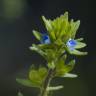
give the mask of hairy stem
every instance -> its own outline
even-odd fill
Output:
[[[47,89],[50,84],[51,80],[52,80],[52,76],[54,71],[54,69],[49,69],[48,73],[46,77],[42,86],[41,91],[39,96],[48,96],[49,91]]]

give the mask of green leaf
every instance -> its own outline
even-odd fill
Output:
[[[42,37],[42,34],[40,32],[33,30],[33,33],[37,40],[38,39],[40,41]]]
[[[71,60],[68,64],[64,64],[64,61],[60,61],[56,66],[56,72],[55,76],[58,77],[58,76],[61,77],[65,75],[65,74],[69,72],[73,69],[75,64],[75,60]]]
[[[43,15],[42,18],[48,31],[51,31],[52,29],[51,23],[49,19],[48,21]]]
[[[63,57],[61,58],[57,61],[56,68],[58,72],[58,70],[61,70],[62,68],[64,68],[64,65],[65,65],[65,60],[63,60]],[[64,58],[64,59],[66,59]]]
[[[75,63],[75,60],[71,60],[69,63],[64,66],[66,68],[64,68],[66,73],[70,72],[74,67]]]
[[[67,73],[62,76],[60,77],[65,77],[72,78],[76,78],[78,76],[75,74]]]
[[[19,91],[17,96],[22,96],[24,95],[20,92]]]
[[[42,78],[40,76],[38,71],[34,69],[33,69],[29,71],[29,78],[33,83],[37,83],[37,85],[41,85],[42,83]]]
[[[61,84],[60,86],[49,87],[48,86],[47,91],[54,91],[62,89],[63,87]]]
[[[41,86],[43,82],[44,81],[47,74],[47,69],[46,68],[41,66],[41,68],[40,66],[38,70],[37,68],[37,70],[32,68],[29,72],[29,78],[33,83],[37,83],[36,84]]]
[[[65,15],[60,17],[60,18],[65,19],[68,21],[68,12],[67,11],[63,14]]]
[[[78,55],[87,55],[89,53],[85,52],[81,52],[77,50],[70,51],[71,54]]]
[[[42,18],[44,22],[45,26],[47,30],[51,40],[52,40],[56,39],[54,31],[55,32],[54,28],[53,30],[52,21],[51,20],[47,20],[43,15]]]
[[[73,23],[73,21],[71,21],[71,37],[74,38],[75,38],[76,33],[80,25],[80,20],[77,20],[77,21]]]
[[[54,41],[60,38],[62,40],[61,38],[64,38],[62,37],[67,38],[63,35],[66,35],[69,31],[69,25],[70,27],[68,20],[68,12],[65,12],[64,15],[60,15],[62,16],[55,18],[57,19],[51,20],[47,20],[43,15],[42,18],[44,22],[50,37],[52,40],[53,41]],[[67,33],[67,31],[68,31],[68,32]],[[67,37],[68,37],[68,36],[67,35]]]
[[[79,39],[74,39],[79,42],[85,39],[83,38],[77,38]]]
[[[55,30],[56,36],[57,38],[63,40],[60,38],[66,38],[65,35],[69,33],[67,31],[69,27],[68,16],[68,12],[65,12],[64,15],[59,16],[61,17],[58,17],[53,21],[55,29],[54,32]]]
[[[18,79],[17,77],[16,81],[21,84],[28,87],[40,87],[40,85],[35,82],[30,81],[32,80],[24,79]]]
[[[86,44],[81,42],[77,42],[77,45],[74,47],[77,49],[82,48],[86,46]]]
[[[44,57],[46,56],[46,53],[41,50],[38,46],[39,45],[32,44],[32,46],[28,48],[30,49],[30,50],[38,52],[38,53]]]
[[[42,79],[43,80],[44,80],[47,74],[47,70],[48,71],[46,68],[42,67],[40,67],[38,71],[39,74]]]

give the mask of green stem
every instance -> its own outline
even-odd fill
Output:
[[[47,89],[50,84],[50,83],[52,79],[52,74],[53,76],[54,69],[49,69],[48,73],[46,77],[42,86],[41,91],[39,96],[48,96],[48,92],[49,93]]]

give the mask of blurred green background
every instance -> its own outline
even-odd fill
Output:
[[[32,29],[36,29],[43,32],[45,31],[43,24],[41,20],[41,15],[45,15],[47,18],[51,18],[52,19],[64,13],[66,10],[69,11],[70,18],[77,19],[75,20],[79,19],[81,20],[81,24],[77,37],[85,37],[85,42],[89,45],[83,50],[86,50],[90,53],[86,56],[82,57],[76,57],[77,63],[73,72],[79,75],[79,77],[75,79],[67,79],[69,78],[63,79],[59,79],[53,80],[53,84],[57,85],[59,82],[59,84],[63,83],[65,88],[58,92],[58,91],[53,95],[56,96],[96,96],[96,45],[95,40],[96,42],[95,21],[95,11],[96,7],[94,6],[95,2],[91,0],[0,0],[0,96],[17,96],[17,92],[20,90],[24,95],[25,96],[37,96],[38,92],[39,92],[37,89],[24,87],[16,82],[16,77],[26,77],[29,68],[31,64],[36,64],[36,66],[40,65],[45,63],[44,59],[39,55],[34,52],[31,52],[28,48],[33,42],[38,43],[39,43],[34,37],[32,34]]]

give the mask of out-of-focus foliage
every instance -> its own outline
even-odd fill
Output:
[[[17,96],[22,96],[24,95],[20,92],[19,91]]]
[[[26,2],[25,0],[2,0],[3,2],[2,7],[3,5],[3,15],[4,17],[12,19],[13,17],[13,19],[19,17],[17,16],[21,16],[24,11],[24,9],[26,5],[25,1]]]

